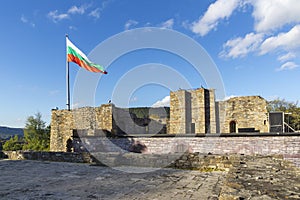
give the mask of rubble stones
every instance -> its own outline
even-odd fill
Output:
[[[283,160],[281,156],[261,156],[258,155],[254,156],[239,156],[240,161],[234,162],[230,170],[224,183],[220,197],[221,200],[238,199],[300,199],[300,168],[295,167],[293,164],[287,161]]]

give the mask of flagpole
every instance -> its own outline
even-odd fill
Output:
[[[69,64],[67,56],[67,51],[68,51],[66,48],[66,80],[67,92],[66,96],[67,94],[67,101],[66,106],[67,104],[67,108],[70,112],[70,83],[69,68]],[[68,37],[68,36],[66,33],[66,41]],[[66,47],[67,49],[67,44]]]

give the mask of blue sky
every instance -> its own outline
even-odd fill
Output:
[[[0,104],[0,126],[24,127],[27,117],[37,112],[41,112],[45,121],[50,122],[52,108],[57,107],[61,109],[66,108],[65,75],[65,34],[67,33],[74,44],[88,55],[97,45],[112,36],[126,30],[151,26],[178,31],[192,38],[204,48],[216,64],[223,80],[226,92],[226,96],[259,95],[269,100],[278,97],[291,101],[300,101],[299,93],[300,61],[300,1],[296,0],[184,0],[163,1],[159,0],[117,0],[95,1],[45,1],[31,0],[23,1],[11,0],[2,2],[0,9],[1,16],[0,21],[1,30],[0,45],[1,60],[0,69],[0,89],[1,93]],[[109,74],[101,81],[95,96],[95,105],[99,105],[108,101],[113,87],[121,76],[136,66],[149,63],[158,63],[166,65],[184,74],[190,81],[193,89],[205,84],[202,78],[194,74],[191,68],[187,62],[169,53],[156,50],[146,49],[125,55],[116,60],[108,69]],[[150,106],[159,101],[159,105],[167,105],[169,89],[158,85],[148,85],[138,89],[130,98],[129,106]],[[80,68],[74,64],[70,64],[71,85],[73,85]]]

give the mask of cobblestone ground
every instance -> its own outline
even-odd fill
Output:
[[[226,174],[225,172],[215,172],[207,173],[195,171],[168,169],[154,170],[156,171],[141,173],[129,173],[123,171],[136,170],[133,168],[119,168],[120,170],[111,169],[107,167],[93,166],[86,164],[46,162],[23,160],[22,161],[0,160],[0,170],[1,174],[0,185],[0,199],[160,199],[199,199],[203,200],[208,199],[218,199]],[[149,171],[149,168],[145,168],[144,171]],[[138,168],[139,172],[144,168]]]

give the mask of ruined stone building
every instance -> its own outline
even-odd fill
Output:
[[[214,90],[210,89],[199,88],[194,90],[183,90],[175,91],[170,93],[170,108],[134,108],[138,110],[143,109],[150,113],[146,116],[140,117],[133,110],[115,107],[114,104],[104,104],[99,107],[87,107],[75,109],[70,111],[66,110],[52,110],[50,151],[66,151],[67,144],[72,140],[79,138],[80,131],[84,130],[84,135],[88,136],[107,135],[113,136],[127,134],[176,134],[199,133],[219,133],[242,132],[269,132],[269,126],[266,100],[259,96],[252,96],[236,97],[223,101],[216,101]]]
[[[223,101],[216,102],[214,90],[210,89],[199,88],[194,90],[181,90],[170,93],[170,116],[169,133],[173,134],[184,133],[221,133],[244,132],[269,132],[267,105],[266,100],[259,96],[248,96],[236,97]]]
[[[166,108],[153,108],[151,114],[143,118],[138,118],[132,109],[119,108],[112,104],[104,104],[99,107],[88,107],[78,108],[70,111],[68,110],[52,110],[51,123],[50,151],[65,151],[67,143],[71,140],[76,140],[83,136],[91,137],[98,136],[120,136],[126,134],[158,134],[167,133],[167,125],[168,117],[167,112],[157,112],[157,110]],[[138,110],[148,110],[151,108],[134,108]],[[161,117],[157,115],[163,113]]]

